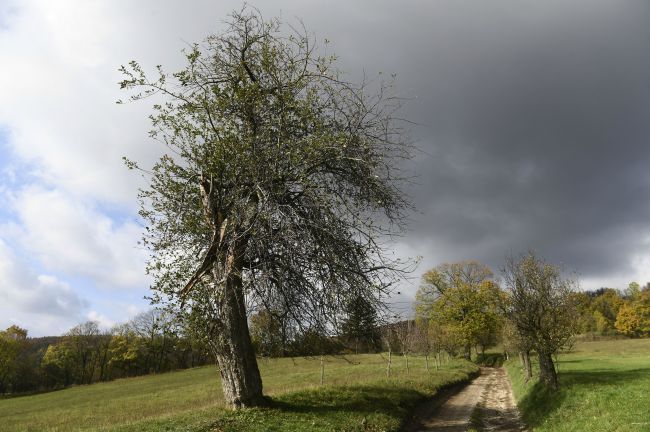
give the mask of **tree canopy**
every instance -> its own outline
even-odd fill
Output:
[[[327,328],[350,300],[360,294],[378,307],[403,267],[385,257],[380,239],[400,229],[408,204],[399,187],[403,179],[395,161],[409,156],[409,147],[395,114],[401,102],[391,94],[390,83],[349,83],[335,66],[336,56],[319,56],[313,41],[304,30],[287,32],[278,19],[265,21],[255,10],[246,9],[232,14],[224,32],[210,36],[201,44],[194,44],[186,51],[186,68],[169,74],[159,66],[153,81],[136,61],[121,69],[125,76],[120,87],[134,91],[131,101],[155,95],[152,136],[169,149],[148,172],[150,185],[140,193],[141,212],[148,226],[143,241],[152,253],[147,269],[154,278],[155,301],[163,301],[201,329],[219,362],[226,397],[235,407],[261,404],[261,382],[250,340],[246,316],[252,305],[262,305],[271,311],[280,305],[292,319],[308,327]],[[138,168],[137,163],[126,160],[129,167]]]
[[[426,272],[422,278],[422,283],[416,295],[416,311],[419,317],[423,317],[434,320],[440,325],[449,327],[447,331],[455,334],[457,343],[464,348],[465,357],[469,358],[471,346],[480,345],[484,347],[495,343],[501,323],[501,314],[503,295],[498,286],[492,279],[492,272],[488,267],[475,261],[466,261],[452,264],[443,264]]]
[[[577,299],[575,295],[576,283],[573,279],[563,276],[559,267],[546,262],[532,251],[518,259],[509,258],[504,268],[504,278],[509,294],[508,315],[519,335],[525,343],[535,349],[539,357],[540,381],[551,388],[558,388],[557,376],[552,356],[564,348],[578,330],[578,320]]]
[[[355,353],[359,352],[360,345],[364,352],[377,350],[381,343],[379,329],[379,318],[376,310],[370,302],[360,295],[350,300],[345,310],[346,314],[341,326],[342,334],[349,342],[352,342]]]

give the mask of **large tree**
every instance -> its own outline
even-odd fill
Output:
[[[247,318],[251,305],[271,310],[280,303],[294,321],[309,327],[331,329],[335,318],[349,301],[360,294],[378,304],[386,298],[390,286],[400,274],[399,264],[386,260],[379,239],[399,229],[407,203],[399,189],[400,175],[395,161],[408,155],[409,148],[394,114],[400,103],[381,82],[355,84],[345,81],[335,66],[335,56],[318,56],[312,39],[303,30],[286,33],[278,20],[264,21],[256,11],[245,10],[231,14],[226,30],[188,48],[185,69],[169,74],[160,67],[153,80],[136,61],[121,69],[125,76],[121,86],[135,91],[130,100],[159,95],[152,117],[153,135],[169,149],[149,171],[150,185],[140,193],[141,215],[148,224],[144,242],[151,252],[148,270],[154,277],[154,301],[164,301],[202,332],[220,367],[225,398],[234,408],[263,404],[262,384],[250,337]],[[131,168],[138,168],[135,162],[126,161]]]
[[[422,278],[422,283],[416,295],[416,312],[419,318],[431,319],[441,325],[453,328],[453,333],[458,338],[457,343],[464,348],[464,357],[470,359],[472,346],[480,345],[484,347],[492,341],[496,342],[496,336],[500,333],[501,317],[501,309],[503,298],[503,294],[496,283],[492,279],[492,272],[487,266],[475,261],[464,261],[450,264],[443,264],[426,272]]]
[[[579,320],[577,297],[573,294],[576,290],[576,281],[563,276],[559,267],[546,262],[530,251],[528,254],[518,259],[508,257],[504,270],[504,277],[509,294],[509,317],[521,338],[532,346],[538,354],[540,382],[553,389],[559,387],[553,356],[566,345],[578,329]]]

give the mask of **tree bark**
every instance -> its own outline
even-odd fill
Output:
[[[552,357],[550,353],[539,352],[538,356],[539,358],[539,364],[540,370],[539,374],[540,382],[550,388],[556,390],[558,387],[558,380],[557,375]]]
[[[223,290],[222,311],[222,324],[219,329],[221,333],[217,337],[215,355],[220,371],[224,396],[225,400],[235,409],[264,405],[265,401],[262,392],[262,382],[249,331],[241,275],[242,266],[237,251],[228,257],[226,267],[226,279],[222,286]]]
[[[530,359],[530,351],[526,351],[522,353],[523,364],[525,373],[525,382],[528,382],[532,376],[532,371]]]
[[[469,361],[471,361],[471,344],[470,346],[469,344],[464,347],[464,358]]]

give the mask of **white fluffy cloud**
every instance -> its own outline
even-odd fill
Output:
[[[150,281],[144,275],[145,252],[137,247],[140,231],[135,214],[137,188],[143,180],[124,168],[121,158],[127,156],[148,165],[162,150],[147,138],[147,103],[118,106],[114,101],[125,96],[118,90],[119,66],[135,57],[150,65],[165,61],[163,53],[181,60],[178,50],[184,45],[185,30],[171,31],[171,22],[180,16],[164,6],[167,13],[159,14],[159,2],[142,3],[103,1],[50,2],[38,0],[8,1],[0,3],[0,127],[7,142],[3,147],[9,151],[0,157],[1,179],[0,190],[0,326],[16,323],[28,328],[32,334],[58,334],[81,320],[95,319],[105,327],[129,317],[143,308],[142,298]],[[188,16],[195,14],[180,4],[174,7]],[[204,33],[188,21],[184,27]]]
[[[219,3],[199,0],[192,5],[147,1],[135,3],[128,1],[81,1],[51,2],[44,0],[0,1],[0,127],[5,153],[0,155],[0,239],[2,243],[3,265],[0,275],[1,325],[17,322],[38,334],[55,334],[82,320],[95,319],[105,327],[128,318],[147,306],[142,299],[150,282],[144,273],[145,252],[137,246],[141,231],[135,214],[137,189],[144,183],[141,177],[125,169],[122,162],[123,155],[149,166],[163,149],[147,138],[149,103],[116,105],[114,101],[124,97],[117,84],[121,77],[117,68],[134,58],[151,67],[159,63],[174,67],[182,62],[181,49],[217,29],[226,13],[240,6],[238,1]]]
[[[149,166],[162,149],[147,137],[149,104],[116,105],[115,100],[125,97],[118,88],[119,66],[135,58],[150,66],[160,63],[171,65],[183,61],[179,51],[187,42],[202,38],[224,13],[208,2],[195,3],[196,7],[213,9],[211,13],[200,14],[184,5],[161,4],[157,1],[135,3],[128,1],[85,1],[51,2],[42,0],[10,1],[0,3],[0,127],[7,152],[0,156],[0,236],[3,263],[0,275],[1,325],[17,322],[37,334],[56,334],[85,319],[97,320],[105,327],[128,318],[145,307],[142,298],[150,282],[144,274],[145,252],[136,245],[141,233],[135,213],[137,188],[143,184],[139,176],[124,169],[122,157],[127,156]],[[230,10],[238,5],[222,5]],[[185,17],[183,25],[177,25]]]
[[[4,14],[5,29],[0,31],[0,95],[0,125],[8,129],[11,146],[21,163],[29,162],[30,173],[44,183],[63,189],[81,198],[110,202],[133,208],[135,192],[140,181],[138,176],[127,174],[121,158],[127,156],[148,163],[159,153],[159,147],[147,139],[148,122],[147,115],[149,107],[147,103],[118,106],[114,101],[124,97],[116,84],[121,78],[117,68],[139,53],[147,53],[147,44],[134,43],[133,37],[138,31],[137,14],[130,19],[123,6],[110,2],[69,2],[25,1],[16,4],[13,14]],[[141,29],[140,37],[146,40],[146,29]]]
[[[109,329],[114,326],[116,322],[102,314],[101,314],[94,310],[91,310],[86,316],[88,320],[97,322],[100,328],[105,330]]]
[[[0,241],[0,329],[13,324],[19,325],[38,335],[62,333],[81,319],[84,311],[88,306],[89,302],[72,290],[68,284],[51,275],[39,275],[30,268],[24,260],[14,254],[5,242]]]
[[[135,222],[128,220],[119,224],[95,208],[56,190],[47,190],[40,187],[26,187],[15,196],[13,204],[20,228],[15,235],[24,250],[28,251],[50,270],[73,276],[86,276],[102,287],[141,288],[148,287],[149,281],[144,274],[146,252],[136,246],[141,229]]]

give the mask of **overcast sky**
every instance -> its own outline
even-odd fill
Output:
[[[266,17],[279,16],[292,24],[300,17],[317,40],[330,39],[329,49],[340,56],[339,66],[353,79],[364,73],[396,73],[399,92],[408,99],[404,116],[417,123],[410,133],[422,152],[411,165],[419,178],[409,191],[417,207],[409,233],[394,244],[394,253],[404,257],[423,256],[413,284],[404,284],[399,302],[411,300],[421,272],[443,262],[476,258],[497,270],[506,256],[533,248],[548,259],[580,274],[583,290],[609,286],[623,289],[630,281],[650,282],[650,3],[646,1],[457,1],[342,1],[312,2],[285,0],[253,3]],[[62,1],[0,0],[0,329],[18,323],[35,335],[60,334],[82,320],[95,319],[106,327],[129,318],[148,307],[144,297],[150,282],[144,275],[145,252],[137,247],[141,227],[137,218],[136,194],[142,179],[123,167],[121,156],[151,164],[161,148],[147,138],[149,104],[118,105],[118,66],[136,58],[145,66],[164,65],[171,69],[182,65],[181,48],[221,29],[227,12],[242,6],[238,1]]]

